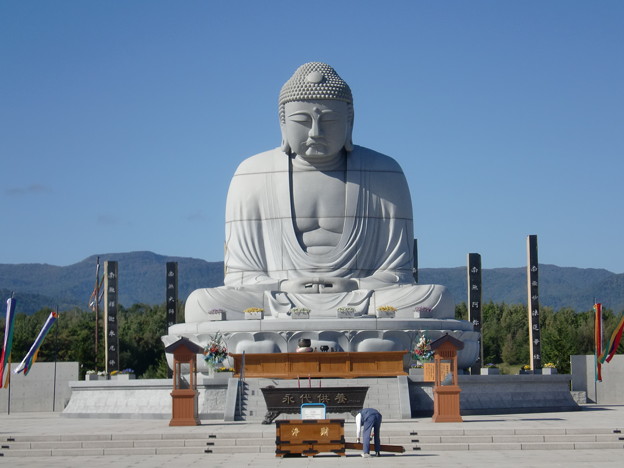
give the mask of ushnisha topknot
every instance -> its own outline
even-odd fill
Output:
[[[280,121],[284,122],[283,115],[283,107],[285,103],[295,101],[326,99],[344,101],[351,105],[353,104],[353,100],[351,90],[347,84],[336,72],[332,67],[324,63],[318,62],[310,62],[300,66],[291,77],[283,86],[280,93],[279,98]]]

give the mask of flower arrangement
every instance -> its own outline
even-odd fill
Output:
[[[377,308],[378,311],[383,312],[396,312],[397,309],[396,308],[392,306],[385,305]]]
[[[522,370],[526,371],[531,370],[531,366],[529,365],[523,365]]]
[[[106,371],[98,371],[97,374],[99,376],[105,376],[107,375]]]
[[[548,368],[556,368],[556,365],[554,363],[550,362],[546,363],[543,367]]]
[[[231,367],[226,367],[222,366],[214,369],[215,372],[218,373],[230,372],[234,372],[234,369]]]
[[[488,363],[483,366],[483,367],[488,368],[497,368],[497,365],[493,363]]]
[[[296,313],[303,314],[309,314],[311,310],[309,308],[301,307],[295,307],[297,308],[292,308],[289,310],[289,314],[298,314]]]
[[[86,370],[86,375],[95,375],[96,373],[96,371],[94,370],[88,370],[87,372]]]
[[[251,307],[246,309],[242,312],[247,313],[265,312],[263,308]]]
[[[225,310],[221,309],[212,309],[207,313],[212,314],[221,314],[225,312]]]
[[[414,348],[413,353],[414,357],[420,361],[427,361],[433,358],[434,353],[431,349],[431,340],[424,335],[422,335]]]
[[[224,342],[222,334],[218,332],[213,336],[211,337],[210,341],[204,349],[204,359],[208,365],[214,369],[223,362],[227,356],[228,352]]]

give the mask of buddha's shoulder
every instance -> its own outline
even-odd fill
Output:
[[[349,156],[351,158],[360,165],[363,170],[371,171],[402,172],[402,169],[395,159],[389,156],[366,147],[355,145]]]
[[[236,175],[253,174],[272,172],[283,170],[283,167],[287,167],[288,156],[280,150],[280,147],[251,156],[240,163],[236,171]]]

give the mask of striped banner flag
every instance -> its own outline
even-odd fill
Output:
[[[29,351],[20,364],[14,371],[15,374],[22,372],[26,375],[28,374],[34,362],[36,361],[38,352],[45,337],[58,318],[58,312],[52,311],[49,316],[32,346]]]
[[[15,308],[16,303],[15,299],[12,297],[7,300],[6,324],[5,329],[4,340],[1,358],[0,359],[1,364],[0,373],[0,386],[8,387],[10,379],[10,372],[11,352],[14,330]]]
[[[602,353],[602,307],[601,303],[595,303],[593,308],[595,312],[595,381],[602,382],[601,367],[601,363],[599,357]]]
[[[617,351],[624,333],[624,315],[622,315],[621,319],[610,337],[609,344],[606,346],[601,355],[599,355],[599,362],[602,363],[606,362],[609,363]]]

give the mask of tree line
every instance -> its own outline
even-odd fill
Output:
[[[119,357],[120,369],[132,368],[138,378],[164,378],[168,375],[161,336],[167,335],[165,305],[136,304],[128,308],[120,307],[118,313]],[[81,379],[88,370],[104,370],[103,322],[101,318],[99,325],[99,351],[96,359],[95,344],[95,318],[93,312],[80,309],[59,312],[59,319],[46,338],[39,352],[38,361],[76,361],[80,363]],[[570,372],[570,355],[594,354],[594,311],[577,312],[570,308],[563,308],[556,311],[548,307],[541,307],[540,312],[542,363],[553,362],[562,374]],[[526,306],[520,304],[490,303],[484,304],[482,311],[482,326],[484,354],[484,363],[520,365],[529,364],[528,321]],[[43,309],[32,315],[17,314],[15,320],[12,359],[16,363],[25,356],[52,309]],[[620,319],[610,309],[603,309],[603,329],[606,342]],[[467,320],[467,308],[465,302],[456,305],[456,318]],[[183,322],[183,307],[179,306],[178,322]],[[1,322],[0,330],[4,336],[4,321]],[[624,343],[618,351],[623,351]]]

